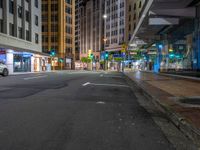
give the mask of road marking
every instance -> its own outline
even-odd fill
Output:
[[[105,86],[118,87],[123,87],[130,88],[130,86],[119,84],[99,84],[87,82],[87,83],[82,84],[82,86],[94,85],[97,86]]]
[[[105,75],[107,76],[102,76],[100,77],[111,78],[119,78],[124,79],[124,77],[120,76],[113,75],[115,76]]]
[[[71,72],[67,74],[99,74],[99,72],[94,72],[90,71],[92,72],[87,71],[89,72]]]
[[[30,77],[24,78],[24,80],[29,80],[36,79],[43,78],[47,77],[47,75],[43,75],[43,76]]]
[[[101,101],[97,102],[95,103],[97,104],[105,104],[105,102]]]
[[[100,77],[103,77],[103,74],[101,74]]]
[[[85,83],[81,86],[86,86],[90,84],[90,82],[86,82],[88,83]]]

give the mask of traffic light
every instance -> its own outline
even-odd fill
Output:
[[[51,50],[50,52],[50,56],[53,57],[57,54],[56,53],[55,50]]]
[[[63,63],[64,61],[63,57],[62,59],[61,57],[59,60],[60,63]]]
[[[109,56],[108,52],[105,52],[105,58],[107,61]]]
[[[93,59],[94,58],[94,54],[90,54],[90,59]]]

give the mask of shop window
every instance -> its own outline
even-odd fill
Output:
[[[14,58],[13,67],[14,72],[31,72],[31,55],[29,54],[14,54]]]

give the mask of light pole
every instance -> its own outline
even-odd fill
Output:
[[[106,27],[105,23],[107,18],[108,18],[107,14],[105,14],[103,15],[104,21],[104,39],[103,37],[104,45],[104,70],[107,70],[107,64],[108,62],[106,57],[108,56],[106,56],[107,54],[105,50],[105,46],[108,39],[106,38],[106,34],[105,30],[106,32]]]

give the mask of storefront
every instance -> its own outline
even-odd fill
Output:
[[[32,54],[28,53],[14,52],[13,55],[13,72],[31,72],[31,60]]]
[[[48,63],[48,56],[45,54],[39,54],[28,52],[24,52],[8,49],[0,49],[0,62],[2,62],[7,65],[10,74],[22,72],[37,72],[46,71],[49,64]]]
[[[4,49],[0,49],[0,62],[5,64],[6,62],[6,50]]]

